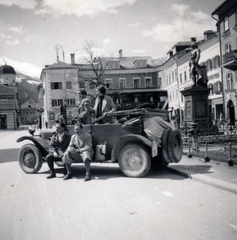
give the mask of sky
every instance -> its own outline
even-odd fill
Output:
[[[63,54],[66,63],[70,63],[70,54],[75,52],[76,63],[78,63],[80,57],[83,53],[83,48],[87,41],[92,41],[97,45],[100,52],[103,56],[114,57],[118,57],[120,48],[124,57],[139,56],[150,56],[154,59],[165,57],[167,52],[179,41],[190,41],[191,37],[196,37],[198,42],[204,38],[203,33],[207,30],[212,30],[216,31],[216,21],[212,19],[211,14],[224,0],[0,0],[0,66],[6,63],[22,73],[30,76],[39,78],[42,70],[45,66],[56,62],[56,53],[55,46],[60,45],[59,55],[60,61],[63,61]]]

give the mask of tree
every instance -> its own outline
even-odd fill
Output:
[[[81,74],[79,71],[79,77],[83,79],[85,83],[87,81],[88,81],[90,85],[94,84],[97,86],[103,83],[102,78],[108,66],[109,61],[108,61],[104,58],[102,53],[102,49],[98,47],[98,45],[94,42],[90,40],[90,41],[85,42],[87,43],[83,46],[83,54],[81,55],[84,63],[85,63],[84,68],[83,70],[82,68]]]

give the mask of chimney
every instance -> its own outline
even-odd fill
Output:
[[[204,32],[204,39],[207,40],[214,36],[216,32],[215,32],[211,30],[208,30]]]
[[[74,53],[70,54],[71,56],[71,63],[72,65],[75,64],[75,54]]]
[[[120,48],[119,53],[119,58],[122,58],[122,50]]]

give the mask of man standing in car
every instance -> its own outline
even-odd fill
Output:
[[[101,85],[96,88],[96,97],[94,109],[95,111],[95,118],[98,118],[102,116],[108,114],[106,113],[116,111],[116,107],[114,102],[112,98],[110,96],[106,95],[106,90],[104,86],[102,85]],[[100,121],[99,123],[101,124],[110,122],[114,122],[114,118],[111,117]]]

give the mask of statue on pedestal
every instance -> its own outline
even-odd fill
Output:
[[[198,47],[195,41],[191,44],[192,48],[191,55],[189,63],[191,76],[193,82],[193,86],[200,86],[207,87],[207,83],[208,81],[206,68],[205,64],[203,64],[199,65],[199,61],[201,53],[201,51]]]

